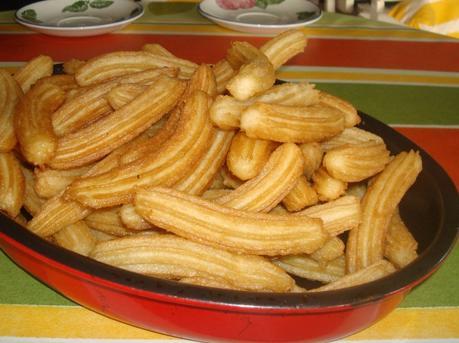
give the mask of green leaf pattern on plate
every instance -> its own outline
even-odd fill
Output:
[[[21,12],[21,17],[25,20],[36,23],[40,23],[42,21],[38,20],[36,11],[32,9],[28,9]]]
[[[106,0],[94,0],[89,3],[90,7],[93,8],[99,9],[108,7],[113,4],[114,1]]]
[[[317,13],[315,12],[310,12],[307,11],[303,12],[297,12],[297,16],[298,20],[305,20],[309,18],[315,14]]]
[[[272,5],[277,4],[284,2],[284,0],[256,0],[256,6],[260,8],[265,9],[268,5]]]
[[[89,7],[96,9],[100,9],[105,8],[110,6],[115,2],[111,0],[92,0],[94,1],[86,0],[79,0],[67,6],[62,9],[62,12],[83,12],[89,9]]]

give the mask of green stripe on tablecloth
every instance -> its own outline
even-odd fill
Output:
[[[443,266],[440,267],[428,280],[412,290],[412,292],[405,299],[401,305],[403,307],[429,307],[450,306],[454,307],[459,305],[459,294],[458,290],[459,274],[459,245],[457,244],[452,252],[451,252]]]
[[[355,106],[362,111],[388,124],[445,125],[459,125],[459,115],[457,111],[459,107],[459,88],[449,87],[414,86],[404,85],[349,84],[323,83],[316,82],[317,88],[326,91],[350,101]]]
[[[64,297],[49,288],[18,267],[0,250],[0,304],[24,304],[47,305],[71,305],[74,304]]]
[[[4,253],[0,251],[0,275],[5,276],[0,279],[0,304],[25,304],[48,305],[72,305],[70,301],[44,285],[16,266]],[[403,307],[426,307],[459,306],[459,292],[457,292],[457,280],[459,280],[459,248],[457,245],[455,249],[451,254],[442,267],[431,277],[411,292],[402,304]]]

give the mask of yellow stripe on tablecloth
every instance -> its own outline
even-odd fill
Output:
[[[371,70],[362,70],[358,68],[354,70],[338,70],[331,68],[328,70],[298,69],[290,69],[286,68],[279,71],[278,78],[282,80],[309,80],[313,82],[317,81],[322,82],[368,83],[387,84],[421,85],[452,86],[457,87],[459,80],[459,74],[455,76],[431,73],[408,73],[395,71],[379,70],[369,71]]]
[[[348,338],[350,340],[377,339],[438,339],[459,338],[459,308],[455,307],[453,308],[398,308],[389,315],[371,327],[359,333]]]
[[[79,338],[108,339],[140,339],[163,340],[171,337],[152,332],[121,323],[80,307],[48,306],[16,305],[0,305],[0,336],[19,337]],[[436,339],[455,338],[459,337],[459,308],[398,308],[387,317],[371,327],[347,339],[351,340],[374,339]]]
[[[113,320],[81,307],[59,306],[8,305],[0,305],[0,341],[2,336],[19,337],[27,337],[72,338],[87,338],[100,339],[104,338],[109,339],[121,338],[138,339],[152,339],[163,340],[170,337],[138,328]]]

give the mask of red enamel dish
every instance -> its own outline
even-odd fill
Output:
[[[382,136],[393,153],[411,149],[420,150],[423,161],[423,171],[400,205],[401,215],[419,242],[419,257],[404,269],[380,280],[364,285],[341,290],[312,294],[275,294],[232,291],[183,284],[140,275],[108,266],[57,247],[31,233],[5,216],[0,216],[0,246],[17,264],[43,282],[77,303],[102,314],[136,326],[170,335],[202,341],[288,342],[329,341],[350,335],[371,325],[392,311],[403,299],[411,289],[431,275],[442,263],[454,245],[457,233],[459,215],[458,196],[454,185],[448,176],[434,160],[412,142],[381,122],[361,113],[363,120],[361,127]]]

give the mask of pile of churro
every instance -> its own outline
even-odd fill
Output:
[[[409,151],[392,155],[380,136],[357,127],[361,119],[352,104],[305,82],[276,84],[276,71],[293,57],[304,52],[308,42],[302,30],[291,30],[280,34],[258,47],[243,41],[232,42],[224,57],[214,65],[200,64],[178,57],[159,44],[147,44],[138,51],[118,51],[100,55],[86,61],[73,59],[63,63],[64,74],[53,75],[54,60],[47,56],[37,56],[13,73],[0,69],[0,210],[46,240],[77,253],[129,271],[201,286],[260,292],[317,292],[359,285],[381,278],[411,263],[416,257],[417,243],[399,215],[398,205],[423,168],[419,152]],[[295,283],[298,278],[320,281],[324,286],[307,289]]]

